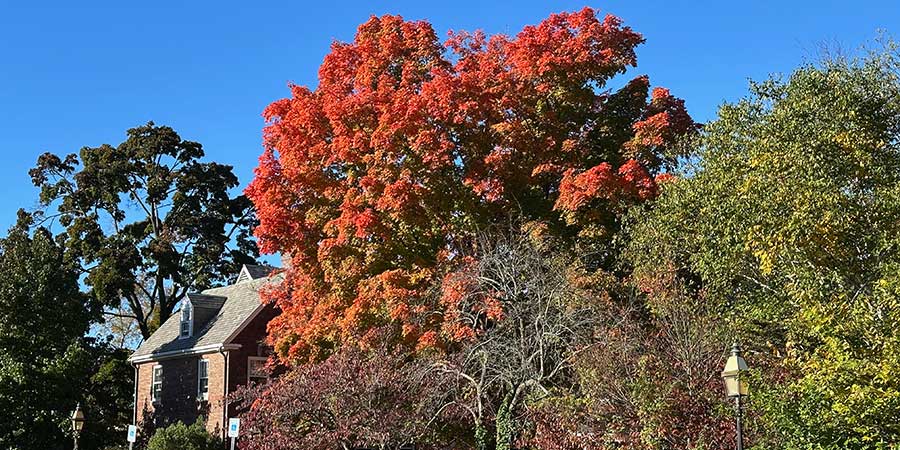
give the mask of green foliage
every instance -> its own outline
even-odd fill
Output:
[[[110,443],[123,441],[125,436],[125,425],[131,423],[133,411],[132,407],[134,387],[133,381],[134,369],[127,361],[128,351],[116,348],[105,343],[91,341],[84,354],[85,358],[81,365],[82,369],[77,379],[72,381],[78,386],[76,394],[88,419],[80,439],[83,448],[99,448]]]
[[[102,342],[84,336],[91,321],[97,319],[97,309],[79,289],[77,268],[65,258],[63,247],[59,246],[46,229],[39,228],[29,235],[30,217],[21,213],[19,222],[0,243],[0,270],[4,275],[0,280],[0,419],[5,425],[0,432],[0,448],[35,449],[55,449],[69,442],[70,424],[67,418],[79,401],[89,419],[80,440],[84,447],[90,448],[119,439],[123,434],[117,429],[130,421],[133,370],[126,362],[127,352],[114,349]]]
[[[667,184],[653,211],[634,218],[628,255],[635,268],[635,280],[653,299],[684,295],[704,300],[728,320],[730,331],[750,346],[749,362],[762,370],[753,409],[767,430],[754,430],[770,447],[806,449],[872,449],[900,440],[900,377],[895,376],[900,366],[900,135],[900,86],[897,54],[889,51],[860,60],[837,60],[801,67],[785,80],[775,79],[752,85],[749,98],[721,109],[717,120],[706,127],[697,167],[677,182]]]
[[[223,442],[218,438],[208,433],[203,424],[202,419],[198,419],[198,421],[191,425],[186,425],[180,422],[158,430],[149,441],[147,450],[221,450],[223,447]]]
[[[203,289],[237,274],[241,264],[253,262],[258,253],[249,233],[255,221],[249,201],[243,196],[232,197],[229,191],[239,184],[230,166],[200,160],[205,155],[199,143],[183,140],[172,128],[150,124],[128,130],[128,138],[116,147],[106,144],[95,148],[83,147],[78,155],[72,154],[62,158],[49,152],[40,156],[35,167],[29,173],[35,186],[41,187],[40,200],[43,209],[35,217],[56,220],[65,229],[59,238],[65,242],[68,261],[77,262],[87,275],[84,281],[91,289],[91,295],[108,307],[119,311],[136,321],[144,338],[167,319],[188,290]]]
[[[495,419],[496,434],[497,436],[495,450],[511,450],[516,431],[515,424],[510,408],[510,404],[512,395],[508,395],[503,401],[500,406]]]
[[[31,224],[26,216],[20,214],[20,221],[0,243],[0,325],[0,423],[0,448],[33,449],[38,450],[55,449],[67,441],[64,431],[68,414],[75,408],[75,380],[79,379],[87,351],[82,340],[91,316],[85,297],[79,292],[77,270],[64,260],[63,252],[46,229],[38,228],[32,236],[27,232]]]
[[[475,446],[476,450],[486,450],[490,448],[490,441],[486,427],[480,423],[476,423],[474,433]]]

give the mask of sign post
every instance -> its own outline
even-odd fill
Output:
[[[235,443],[239,433],[240,418],[230,418],[228,428],[228,437],[231,438],[231,450],[235,450]]]
[[[136,437],[137,429],[135,425],[128,425],[127,441],[129,442],[129,450],[133,450],[133,446],[136,441]]]

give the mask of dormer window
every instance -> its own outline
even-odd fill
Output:
[[[188,338],[192,336],[193,322],[193,313],[191,304],[189,301],[185,301],[183,306],[181,310],[180,333],[180,339]]]

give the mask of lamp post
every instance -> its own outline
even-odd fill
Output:
[[[76,408],[71,417],[72,427],[74,438],[74,450],[78,450],[78,441],[79,437],[84,425],[85,420],[85,416],[83,412],[80,407],[80,402],[76,407]]]
[[[743,450],[742,425],[742,413],[743,409],[742,400],[748,396],[748,387],[745,377],[748,367],[741,354],[741,349],[738,343],[734,343],[731,350],[731,354],[728,359],[721,375],[725,383],[726,396],[730,399],[734,399],[736,418],[736,446],[737,450]]]

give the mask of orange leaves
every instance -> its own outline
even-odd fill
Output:
[[[256,206],[260,224],[255,231],[264,252],[290,252],[297,262],[290,272],[310,282],[291,286],[291,294],[275,299],[283,311],[270,337],[295,357],[383,335],[372,330],[394,329],[397,341],[423,349],[442,345],[437,341],[465,339],[469,330],[442,328],[454,319],[448,311],[452,295],[432,305],[424,294],[440,275],[458,266],[459,245],[476,230],[518,214],[538,222],[574,224],[569,215],[587,213],[596,224],[614,222],[621,211],[596,200],[640,202],[655,195],[659,159],[679,134],[695,128],[680,101],[661,88],[648,97],[649,80],[641,76],[616,93],[600,91],[609,78],[636,64],[634,49],[644,39],[613,16],[600,17],[589,7],[577,12],[556,14],[512,37],[461,32],[441,44],[428,22],[407,22],[398,16],[373,17],[359,27],[353,42],[335,43],[321,65],[316,90],[291,85],[291,98],[275,101],[265,109],[265,150],[247,194]],[[479,306],[494,319],[502,317],[502,311],[485,299]]]
[[[595,200],[618,201],[622,200],[641,201],[652,199],[658,192],[656,181],[640,163],[633,159],[627,161],[614,173],[609,163],[603,163],[579,174],[575,174],[574,170],[570,169],[564,175],[560,185],[560,193],[553,209],[566,212],[574,212],[585,207]]]
[[[648,200],[654,198],[658,192],[655,180],[643,166],[634,159],[628,161],[619,168],[618,173],[623,194],[641,200]]]
[[[605,79],[619,72],[624,72],[625,67],[636,65],[635,47],[643,41],[642,36],[627,27],[622,27],[621,19],[608,14],[603,21],[599,21],[593,9],[585,8],[578,12],[554,14],[536,26],[526,26],[509,45],[509,61],[516,73],[526,77],[543,77],[549,74],[570,75],[592,79]],[[541,89],[546,89],[550,85],[542,85]]]
[[[440,302],[444,312],[441,334],[446,343],[465,342],[475,338],[479,333],[484,331],[484,320],[492,322],[502,320],[504,313],[504,307],[502,302],[503,292],[485,291],[477,282],[478,277],[474,272],[477,261],[467,258],[458,269],[445,275],[441,284]]]
[[[668,89],[656,87],[652,92],[651,101],[644,111],[643,119],[633,124],[634,136],[625,146],[632,156],[646,162],[655,162],[659,154],[665,147],[673,145],[679,137],[695,133],[700,127],[691,118],[687,112],[683,100],[673,97]]]
[[[553,208],[560,210],[576,211],[590,201],[597,198],[612,199],[618,192],[618,181],[609,163],[603,163],[577,175],[574,174],[574,169],[567,170],[560,184],[560,194]]]

